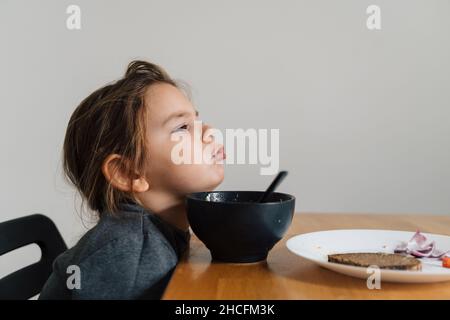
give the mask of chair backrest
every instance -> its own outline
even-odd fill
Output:
[[[0,255],[4,254],[29,244],[36,243],[40,248],[42,253],[41,259],[37,262],[12,273],[0,279],[0,299],[28,299],[38,294],[42,288],[52,271],[52,265],[55,258],[61,253],[65,251],[67,247],[63,239],[55,225],[50,218],[40,214],[31,215],[0,223]]]

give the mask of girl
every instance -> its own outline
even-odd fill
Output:
[[[184,205],[187,193],[212,190],[222,182],[224,173],[222,161],[224,157],[223,146],[216,143],[212,137],[205,133],[209,127],[202,125],[200,134],[194,134],[194,123],[198,115],[191,103],[173,79],[159,66],[143,61],[133,61],[129,65],[123,78],[94,92],[82,101],[71,116],[66,133],[63,150],[63,162],[64,172],[80,193],[90,209],[97,213],[99,220],[97,225],[86,233],[75,246],[62,254],[54,261],[52,273],[41,292],[40,299],[159,299],[163,292],[178,261],[188,247],[190,238],[189,227]],[[172,150],[176,144],[175,134],[189,140],[191,146],[200,145],[203,150],[211,150],[207,155],[211,161],[199,164],[176,164],[172,159]]]

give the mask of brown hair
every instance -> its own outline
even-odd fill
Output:
[[[101,168],[104,161],[110,154],[120,154],[121,158],[118,168],[127,173],[131,190],[132,179],[136,172],[142,173],[147,154],[145,134],[146,130],[144,93],[150,85],[158,83],[166,83],[179,87],[160,66],[144,61],[132,61],[128,66],[124,77],[95,91],[82,101],[73,113],[69,121],[65,137],[63,149],[63,169],[66,176],[79,192],[82,198],[82,205],[87,200],[88,207],[97,212],[99,217],[104,210],[114,215],[117,211],[119,203],[125,200],[134,200],[134,195],[114,188],[106,179],[103,174]]]

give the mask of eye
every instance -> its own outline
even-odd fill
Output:
[[[176,128],[173,132],[187,131],[189,129],[189,125],[188,124],[184,124]]]

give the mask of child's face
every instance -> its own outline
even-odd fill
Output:
[[[194,135],[194,122],[197,118],[197,112],[187,97],[177,88],[169,84],[155,84],[148,88],[145,96],[147,115],[147,144],[148,152],[146,180],[149,184],[150,190],[154,190],[173,193],[180,196],[193,192],[208,191],[212,190],[222,182],[224,175],[223,164],[217,162],[223,157],[223,146],[216,143],[211,137],[207,137],[204,133],[208,127],[203,125],[202,132]],[[207,156],[211,156],[212,162],[199,164],[176,164],[171,157],[173,147],[180,142],[173,138],[182,135],[187,135],[182,139],[190,139],[193,154],[193,148],[195,143],[202,147],[202,150],[208,149]]]

